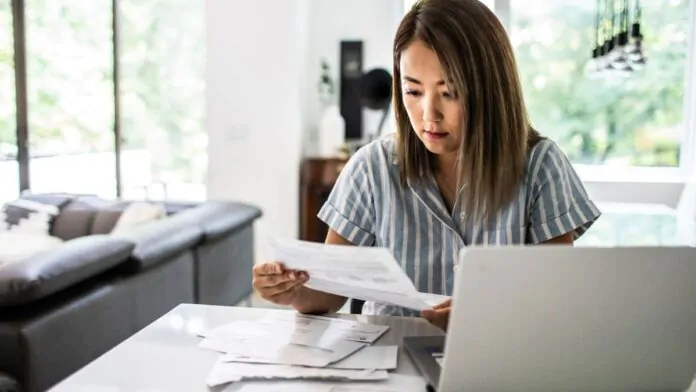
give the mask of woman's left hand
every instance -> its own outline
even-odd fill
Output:
[[[452,300],[449,299],[433,307],[432,309],[424,310],[421,313],[421,317],[422,317],[429,321],[429,322],[447,332],[448,323],[450,314]]]

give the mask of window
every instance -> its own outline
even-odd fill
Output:
[[[203,199],[205,195],[205,178],[207,166],[207,134],[205,128],[205,82],[204,78],[205,44],[205,9],[201,2],[188,0],[120,0],[120,96],[122,116],[121,131],[123,143],[122,147],[123,193],[124,197],[169,197],[179,199]]]
[[[20,187],[32,193],[59,192],[96,194],[108,198],[113,197],[191,200],[204,200],[207,159],[207,138],[204,121],[205,2],[185,0],[94,0],[84,1],[48,0],[0,0],[0,26],[20,26],[16,33],[9,29],[0,30],[0,176],[0,201],[17,198]],[[26,66],[16,70],[12,55],[16,46],[20,58],[26,58]],[[27,102],[16,104],[15,90],[23,92],[26,85]],[[18,135],[17,118],[23,124],[26,117],[29,125]],[[20,11],[14,14],[11,5]]]
[[[15,95],[13,48],[12,10],[10,1],[0,1],[0,25],[11,27],[0,31],[0,103],[0,151],[0,203],[16,198],[19,193],[19,186],[17,154],[16,122]]]
[[[585,71],[595,40],[596,1],[564,0],[548,1],[512,0],[510,35],[515,50],[527,104],[533,124],[544,134],[554,139],[574,163],[595,165],[679,167],[681,140],[683,136],[685,71],[687,43],[689,0],[656,0],[643,2],[641,33],[645,36],[643,46],[648,61],[644,68],[623,76],[614,74],[593,78]]]
[[[96,194],[106,197],[116,197],[114,134],[112,16],[111,0],[94,0],[79,2],[60,0],[26,0],[26,28],[29,141],[31,192],[36,193],[63,192]]]

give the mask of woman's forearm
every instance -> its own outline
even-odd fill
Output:
[[[305,286],[302,286],[296,300],[291,305],[298,311],[302,313],[311,313],[315,314],[326,313],[334,313],[341,309],[346,302],[346,297],[331,294],[311,289]],[[325,242],[326,244],[341,245],[354,245],[346,239],[333,230],[329,228]]]
[[[341,309],[347,300],[346,297],[335,295],[311,289],[305,286],[303,286],[300,290],[296,299],[292,305],[298,312],[310,314],[333,313]]]

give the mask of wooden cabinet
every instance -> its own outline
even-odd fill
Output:
[[[317,213],[327,199],[337,179],[347,160],[340,158],[320,158],[310,157],[303,159],[301,164],[299,189],[300,193],[299,202],[299,226],[300,239],[308,241],[320,242],[324,242],[328,229],[327,225],[317,218]]]
[[[300,192],[299,225],[300,239],[315,242],[324,242],[329,227],[317,218],[317,213],[327,199],[341,171],[348,159],[336,158],[306,158],[302,161],[300,173]],[[350,313],[360,315],[364,301],[350,298]]]

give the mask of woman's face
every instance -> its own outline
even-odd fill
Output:
[[[436,54],[420,40],[415,40],[401,53],[400,66],[403,100],[411,125],[419,138],[430,152],[439,155],[456,155],[460,147],[462,118],[462,110],[456,92],[449,89],[445,80],[445,74]]]

